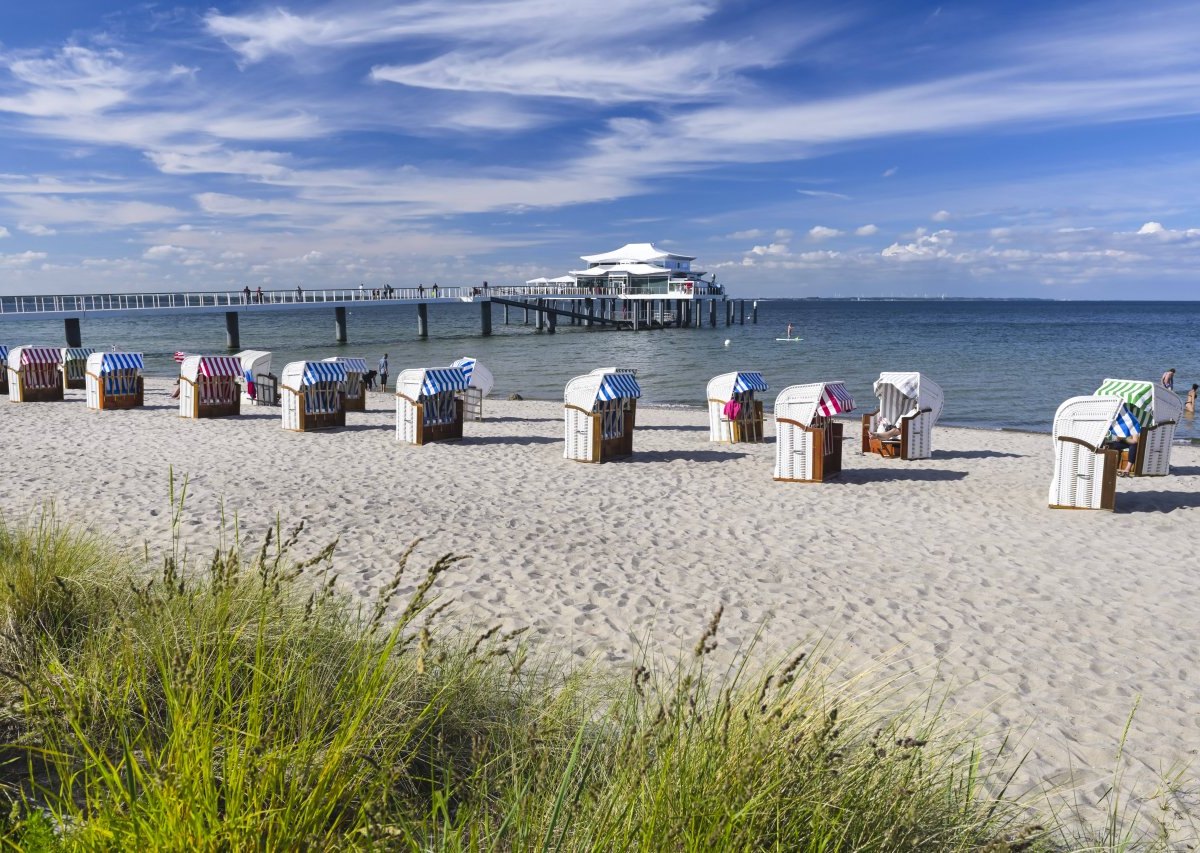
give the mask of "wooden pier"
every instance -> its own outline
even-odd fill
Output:
[[[239,315],[299,310],[334,310],[334,340],[341,345],[348,341],[347,307],[355,310],[410,305],[417,307],[417,337],[429,337],[429,305],[479,303],[481,336],[492,335],[494,305],[503,309],[503,324],[510,325],[513,309],[523,312],[522,324],[529,325],[531,317],[537,331],[554,334],[560,320],[576,326],[623,331],[677,328],[717,327],[719,313],[723,313],[725,326],[746,321],[745,300],[729,300],[723,289],[715,286],[668,293],[630,292],[627,288],[522,286],[480,287],[435,286],[414,288],[250,290],[219,292],[167,292],[9,296],[0,296],[0,322],[62,318],[67,346],[82,347],[82,321],[95,317],[224,314],[227,344],[232,351],[240,348]],[[757,302],[752,303],[752,322],[757,322]]]

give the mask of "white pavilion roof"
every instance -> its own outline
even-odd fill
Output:
[[[690,261],[696,259],[693,257],[659,250],[650,243],[630,243],[618,249],[605,253],[588,256],[581,256],[581,259],[590,264],[611,263],[627,264],[632,263],[641,263],[669,258]]]
[[[572,271],[572,276],[581,276],[594,277],[607,275],[611,273],[624,273],[641,276],[652,275],[667,275],[675,272],[664,267],[641,263],[624,263],[616,265],[591,267],[585,270]]]

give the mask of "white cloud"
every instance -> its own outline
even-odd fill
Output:
[[[793,236],[793,232],[791,229],[781,228],[775,230],[774,237],[778,239],[788,239]]]
[[[951,215],[949,211],[943,209],[936,212],[931,216],[931,220],[937,222],[945,222],[951,220]]]
[[[160,260],[177,258],[187,254],[187,250],[173,245],[165,244],[152,246],[143,252],[143,258],[150,260]]]
[[[12,268],[27,267],[35,261],[46,259],[47,254],[43,252],[26,251],[21,253],[11,254],[0,254],[0,268]]]
[[[857,228],[854,233],[858,236],[872,236],[879,232],[879,228],[873,224],[867,224]]]
[[[0,225],[0,239],[7,238],[11,236],[10,231],[5,227]]]
[[[739,231],[726,235],[727,239],[743,240],[746,239],[756,239],[764,236],[764,232],[760,229],[748,229],[750,230]]]
[[[894,176],[898,171],[898,167],[894,166],[887,169],[882,173],[882,177],[886,178]]]
[[[39,223],[32,223],[20,222],[17,227],[23,232],[35,236],[43,237],[52,236],[59,233],[55,230]]]
[[[821,198],[830,198],[842,200],[850,200],[851,196],[844,194],[830,191],[810,190],[797,190],[798,193],[807,196]]]
[[[1164,242],[1173,242],[1189,240],[1200,237],[1200,228],[1181,230],[1168,229],[1156,221],[1148,221],[1139,228],[1135,235],[1149,237]]]
[[[843,235],[843,232],[837,229],[821,225],[817,225],[809,229],[808,234],[808,238],[813,241],[817,242]]]
[[[767,245],[758,245],[753,247],[750,251],[752,254],[761,256],[780,255],[788,255],[790,252],[789,246],[785,243],[772,243]]]
[[[1161,223],[1154,221],[1149,221],[1142,225],[1140,229],[1136,233],[1140,235],[1155,234],[1159,234],[1165,231],[1164,227]]]
[[[948,230],[940,230],[932,234],[918,236],[915,242],[906,244],[894,243],[880,252],[882,257],[901,261],[916,260],[933,260],[951,257],[947,247],[954,242],[955,233]]]

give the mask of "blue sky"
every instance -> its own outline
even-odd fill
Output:
[[[72,0],[0,4],[0,291],[10,293],[355,285],[508,282],[577,269],[579,256],[639,241],[694,255],[737,295],[769,296],[934,294],[1068,298],[1195,298],[1200,254],[1200,4],[819,4],[704,0],[449,0],[167,4]]]

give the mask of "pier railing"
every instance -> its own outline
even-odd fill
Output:
[[[486,298],[492,296],[519,297],[612,297],[658,295],[668,298],[723,295],[723,287],[715,285],[688,286],[681,282],[671,282],[664,293],[629,285],[515,285],[467,287],[457,286],[386,288],[293,289],[221,291],[29,295],[0,296],[0,314],[92,312],[109,310],[124,311],[143,309],[227,308],[231,310],[252,305],[304,305],[366,301],[382,302]]]

